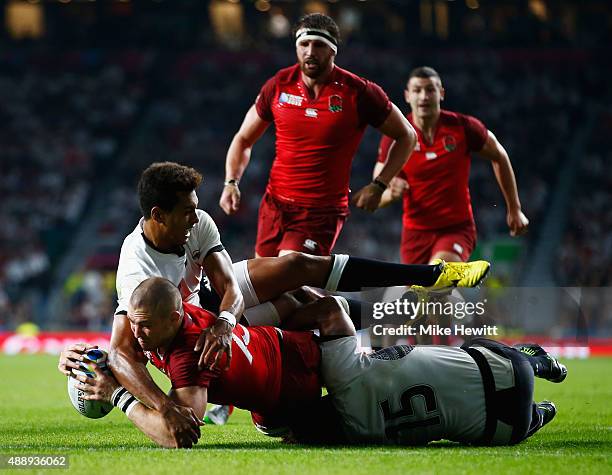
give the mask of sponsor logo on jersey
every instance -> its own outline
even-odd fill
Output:
[[[318,111],[315,109],[311,108],[307,108],[305,111],[305,115],[308,117],[317,118],[318,116]]]
[[[331,95],[329,98],[329,110],[334,113],[343,111],[342,101],[342,97],[338,95]]]
[[[458,243],[454,243],[453,246],[453,250],[455,250],[460,256],[463,252],[463,247]]]
[[[443,138],[444,147],[447,152],[451,152],[455,150],[457,146],[456,138],[452,135],[448,135]]]
[[[303,244],[303,245],[305,248],[310,250],[313,251],[316,249],[317,244],[314,240],[308,239],[306,239]]]
[[[436,152],[426,152],[425,157],[428,160],[432,160],[437,158],[438,156]]]
[[[281,92],[279,98],[279,103],[282,104],[286,104],[298,106],[301,106],[303,101],[303,97],[283,92]]]

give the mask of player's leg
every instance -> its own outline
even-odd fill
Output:
[[[422,231],[410,230],[403,228],[401,233],[400,250],[400,256],[402,264],[426,264],[430,263],[433,246],[435,243],[435,233],[428,231]]]
[[[331,296],[323,296],[297,308],[293,314],[283,322],[282,327],[289,330],[318,329],[319,333],[322,338],[331,337],[356,335],[355,327],[348,313],[349,309],[345,299],[341,297]]]
[[[319,294],[315,294],[313,290],[309,290],[309,295],[312,298],[304,299],[304,292],[301,288],[291,292],[285,292],[273,300],[262,303],[245,309],[243,316],[249,326],[270,326],[283,327],[284,322],[292,316],[299,308],[312,301],[317,300],[323,296]],[[302,328],[310,330],[317,328],[314,326]]]
[[[467,262],[475,247],[477,235],[475,226],[473,222],[469,221],[452,227],[435,232],[435,238],[431,250],[431,254],[428,262],[435,264],[442,260],[449,262]]]
[[[478,443],[484,445],[503,445],[514,444],[524,439],[531,427],[533,416],[533,402],[534,376],[528,361],[517,352],[499,342],[482,338],[477,338],[461,347],[470,354],[477,364],[480,370],[484,386],[486,422],[484,432]]]
[[[532,405],[532,421],[529,429],[523,440],[530,437],[547,424],[553,420],[556,415],[557,411],[555,404],[551,401],[543,401],[538,403],[534,402]]]
[[[449,272],[446,277],[452,281],[464,279],[466,272],[472,272],[475,264],[467,262],[475,247],[476,243],[476,230],[475,225],[471,222],[467,222],[456,226],[438,231],[435,233],[435,240],[431,250],[430,264],[439,264],[445,262],[449,264]],[[483,280],[489,270],[484,261],[475,261],[482,262],[484,275]]]
[[[438,262],[442,260],[446,262],[464,262],[460,255],[454,252],[442,251],[437,251],[431,256],[430,263],[434,263]]]
[[[274,312],[277,316],[277,321],[273,324],[287,330],[319,330],[321,336],[332,335],[339,335],[346,336],[355,334],[355,328],[349,316],[350,308],[345,298],[336,296],[327,296],[308,287],[303,287],[294,291],[285,293],[276,299],[266,303],[274,307]],[[258,317],[248,313],[245,315],[250,325],[270,325],[263,312]]]
[[[414,285],[444,287],[456,285],[472,287],[479,284],[489,270],[489,264],[483,261],[471,263],[459,273],[452,263],[437,265],[411,265],[391,263],[354,257],[346,255],[316,256],[295,252],[276,258],[261,258],[251,259],[246,262],[249,282],[244,284],[252,288],[257,300],[255,304],[274,299],[286,291],[290,291],[305,285],[324,289],[330,291],[341,291],[346,292],[359,291],[364,288],[387,287],[402,285]],[[242,263],[235,263],[235,268]]]
[[[514,385],[500,390],[493,391],[488,401],[488,409],[495,414],[495,422],[489,435],[491,439],[483,442],[497,445],[502,444],[515,444],[532,435],[546,424],[551,421],[556,413],[555,405],[549,402],[533,403],[534,379],[534,371],[526,355],[516,349],[497,341],[480,338],[472,341],[471,347],[483,347],[498,355],[512,363]],[[494,386],[498,386],[497,379]]]
[[[316,210],[293,206],[287,210],[284,216],[282,240],[279,244],[279,256],[295,251],[320,256],[329,256],[340,234],[348,215],[348,209],[316,209]]]
[[[543,378],[555,383],[560,383],[564,381],[567,375],[567,367],[561,363],[555,358],[549,355],[540,345],[527,343],[521,343],[514,346],[514,348],[524,355],[528,360],[533,369],[535,377]]]
[[[461,255],[457,253],[458,249],[449,250],[453,244],[443,236],[441,240],[437,237],[431,249],[432,254],[430,255],[429,263],[434,264],[438,264],[441,262],[463,262],[465,261]],[[451,324],[451,318],[444,315],[431,315],[431,323],[439,325],[442,328],[449,328]],[[431,343],[445,345],[449,344],[449,337],[446,335],[438,335],[431,337]],[[461,294],[455,289],[453,291],[453,296],[460,301],[464,300]],[[424,342],[418,339],[417,339],[420,344]]]
[[[293,290],[304,285],[321,288],[331,291],[358,291],[365,287],[384,287],[398,285],[414,284],[428,286],[433,285],[442,272],[440,266],[428,265],[405,265],[358,258],[345,255],[317,256],[296,252],[277,258],[264,258],[248,260],[248,271],[251,283],[260,302],[273,299],[284,292]]]
[[[475,246],[476,240],[476,232],[475,225],[470,222],[432,233],[436,236],[431,249],[430,264],[439,264],[442,262],[455,263],[458,270],[466,263]],[[452,319],[444,315],[434,315],[432,322],[446,328],[450,327]],[[463,302],[464,298],[458,290],[454,289],[451,294],[447,297],[446,301],[452,300],[459,302]],[[437,344],[449,344],[449,336],[442,335],[434,337],[433,342]]]
[[[267,193],[263,196],[259,209],[257,233],[255,251],[256,257],[270,257],[277,256],[279,247],[282,237],[282,212],[275,204],[275,203]]]

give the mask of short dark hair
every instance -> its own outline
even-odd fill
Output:
[[[306,14],[299,18],[293,29],[293,35],[294,39],[298,30],[305,28],[321,29],[326,31],[335,39],[338,44],[340,43],[340,31],[338,26],[332,18],[324,14],[318,13],[313,13],[309,14]]]
[[[155,205],[166,211],[170,211],[175,207],[179,200],[177,193],[182,192],[192,192],[199,186],[202,181],[202,176],[199,172],[192,168],[172,162],[158,162],[152,164],[142,172],[138,185],[138,193],[141,210],[145,219],[151,219],[151,210]]]
[[[174,311],[181,311],[182,307],[182,300],[181,295],[177,287],[167,279],[159,277],[151,277],[141,282],[134,290],[130,298],[130,306],[135,307],[139,307],[143,306],[156,315],[162,314],[162,318]]]
[[[421,66],[413,69],[410,73],[407,82],[414,77],[419,78],[437,78],[441,82],[440,76],[436,70],[428,66]]]

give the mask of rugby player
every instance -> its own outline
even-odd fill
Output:
[[[436,262],[437,258],[447,261],[467,261],[476,244],[476,233],[468,185],[471,156],[472,152],[491,162],[495,176],[506,203],[506,220],[512,237],[526,233],[529,222],[521,208],[514,172],[507,152],[491,131],[480,121],[474,117],[441,109],[441,104],[446,94],[438,73],[430,67],[419,67],[410,72],[404,96],[412,111],[406,116],[417,132],[418,143],[409,160],[384,194],[379,206],[385,206],[403,197],[403,226],[401,242],[401,262],[420,263]],[[374,177],[382,170],[393,142],[392,138],[382,136],[380,143],[377,163],[374,169]]]
[[[533,356],[488,339],[461,348],[396,346],[368,355],[360,351],[352,325],[341,305],[331,296],[312,303],[312,310],[324,316],[319,319],[321,342],[310,332],[290,332],[271,327],[235,327],[231,339],[236,354],[228,371],[210,369],[197,370],[198,356],[192,349],[202,329],[214,323],[215,315],[181,301],[181,294],[172,283],[163,278],[150,278],[140,284],[132,294],[127,318],[144,360],[145,356],[172,381],[170,396],[176,403],[189,408],[193,420],[199,424],[207,402],[231,404],[254,412],[253,419],[257,424],[272,423],[277,428],[288,423],[296,440],[309,442],[370,443],[417,445],[441,439],[473,444],[515,444],[532,435],[556,415],[554,403],[533,403],[534,375],[557,382],[565,380],[566,368],[535,344],[530,347]],[[96,378],[79,376],[78,388],[88,393],[87,399],[109,401],[123,410],[134,424],[155,442],[166,447],[190,447],[199,440],[201,433],[198,427],[178,441],[173,438],[159,411],[142,404],[109,374],[96,369]],[[320,399],[322,383],[328,388],[328,399]]]
[[[148,277],[157,276],[166,278],[176,285],[185,301],[194,305],[201,305],[200,296],[208,303],[218,295],[220,301],[214,306],[220,318],[202,333],[195,348],[201,351],[200,364],[215,366],[226,352],[226,365],[230,363],[232,330],[244,307],[248,307],[245,315],[250,324],[280,324],[284,314],[268,301],[285,292],[307,284],[333,291],[352,291],[367,287],[413,284],[429,286],[473,286],[478,284],[490,267],[486,262],[437,266],[410,266],[366,260],[343,255],[317,257],[299,253],[279,258],[254,259],[233,264],[223,245],[216,224],[207,213],[199,209],[196,191],[203,178],[196,170],[171,162],[154,163],[142,173],[137,190],[143,217],[122,245],[116,280],[118,303],[114,318],[109,356],[109,363],[119,381],[148,406],[155,408],[167,417],[169,426],[176,427],[177,437],[193,424],[185,412],[157,388],[145,367],[139,360],[135,341],[126,318],[128,302],[135,287]],[[61,353],[58,368],[68,376],[72,368],[78,368],[78,361],[89,347],[80,344],[69,346]],[[208,276],[216,293],[207,292],[205,276]]]
[[[335,65],[339,41],[339,29],[333,19],[318,12],[300,17],[294,28],[297,63],[280,71],[265,83],[232,141],[227,153],[225,184],[219,204],[228,215],[239,210],[241,195],[238,185],[249,162],[252,147],[272,122],[276,131],[276,154],[265,193],[260,205],[255,256],[279,256],[296,250],[316,255],[329,255],[349,213],[349,184],[351,164],[367,125],[375,127],[391,140],[387,159],[372,182],[357,192],[351,199],[356,206],[368,211],[377,209],[382,194],[389,182],[401,169],[416,144],[416,136],[412,127],[379,86]]]

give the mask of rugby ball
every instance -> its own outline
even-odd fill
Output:
[[[82,415],[89,418],[96,419],[106,416],[113,408],[113,404],[97,401],[91,401],[83,398],[86,393],[77,387],[80,382],[72,376],[68,378],[68,393],[72,404],[77,411]],[[88,362],[95,362],[104,371],[107,367],[106,362],[107,358],[107,354],[104,350],[96,349],[88,350],[84,355],[87,361],[80,362],[80,370],[72,368],[72,372],[77,375],[85,375],[95,379],[95,372]]]

